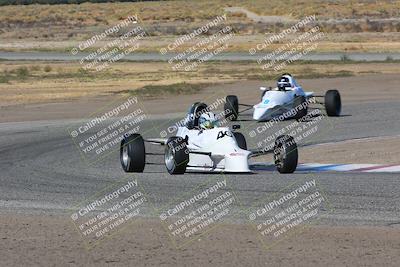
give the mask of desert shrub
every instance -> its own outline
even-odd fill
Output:
[[[27,67],[23,66],[24,67],[19,67],[15,70],[16,76],[19,79],[26,79],[29,75],[29,71]]]
[[[10,79],[8,72],[4,71],[3,74],[0,74],[0,83],[8,83]]]
[[[47,65],[44,67],[44,71],[47,72],[51,72],[52,69],[51,66]]]
[[[389,56],[387,56],[385,60],[385,61],[390,62],[392,62],[394,60],[393,57]]]

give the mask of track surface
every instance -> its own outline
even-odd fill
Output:
[[[0,213],[16,212],[27,214],[37,213],[42,214],[70,214],[72,206],[86,199],[122,177],[126,177],[120,166],[118,153],[114,153],[91,167],[82,161],[78,152],[67,132],[67,127],[80,124],[76,120],[62,121],[52,121],[9,123],[0,123],[0,183],[0,209]],[[393,225],[400,224],[400,183],[399,174],[359,173],[297,173],[290,175],[281,175],[275,172],[260,171],[255,174],[243,175],[225,175],[244,207],[249,207],[268,194],[279,192],[290,183],[304,179],[317,179],[333,207],[333,211],[322,215],[321,224],[334,225]],[[353,104],[345,106],[342,117],[333,119],[323,127],[328,130],[299,145],[320,143],[364,137],[398,135],[400,131],[400,122],[397,117],[400,112],[400,104],[393,102],[370,104]],[[161,207],[176,197],[209,179],[210,175],[200,174],[186,174],[182,176],[170,176],[162,166],[147,166],[144,173],[133,175],[144,188],[154,206]],[[161,117],[153,117],[143,127],[148,123],[157,124],[165,119]],[[253,122],[243,121],[241,129],[245,129]],[[150,208],[145,216],[155,216]],[[237,217],[233,221],[240,222],[245,218]],[[148,146],[151,151],[162,151]]]

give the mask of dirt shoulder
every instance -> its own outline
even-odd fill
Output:
[[[4,265],[50,265],[109,266],[110,264],[120,266],[153,266],[157,265],[172,266],[180,265],[203,266],[230,266],[234,265],[269,266],[285,265],[306,266],[319,266],[323,265],[336,266],[374,266],[378,265],[395,266],[400,260],[399,250],[400,230],[395,227],[340,227],[314,226],[279,243],[270,249],[264,248],[258,239],[256,231],[248,225],[221,225],[206,235],[202,236],[184,248],[176,249],[159,222],[154,220],[140,220],[132,224],[128,229],[109,238],[90,250],[85,249],[83,243],[68,216],[39,216],[13,215],[9,214],[0,218],[1,241],[0,254]]]

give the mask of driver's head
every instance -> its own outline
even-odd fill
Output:
[[[288,75],[283,75],[278,79],[277,84],[277,86],[279,90],[286,90],[284,89],[289,88],[291,87],[290,78]]]
[[[200,128],[205,129],[211,129],[217,126],[218,126],[218,122],[215,116],[212,112],[205,112],[200,116],[199,120],[199,124]]]

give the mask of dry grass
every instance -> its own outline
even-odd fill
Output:
[[[280,73],[263,71],[256,63],[244,62],[209,62],[200,65],[196,71],[190,72],[179,72],[173,71],[168,63],[162,62],[143,63],[123,62],[114,64],[109,68],[101,72],[84,72],[78,63],[54,62],[9,62],[5,61],[0,63],[0,76],[7,72],[10,76],[8,80],[0,84],[0,106],[22,103],[54,102],[55,101],[127,92],[147,86],[155,88],[160,85],[168,85],[184,83],[197,84],[223,83],[244,80],[263,80],[277,77]],[[310,78],[331,77],[355,75],[363,75],[371,73],[390,73],[399,73],[399,63],[367,63],[363,64],[350,62],[345,64],[328,63],[322,64],[291,64],[284,70],[299,77]],[[204,87],[190,86],[198,90]],[[173,93],[179,93],[179,90],[169,90]],[[185,89],[185,94],[193,91]],[[141,93],[147,94],[143,90]],[[18,76],[22,74],[23,78]]]
[[[373,33],[345,34],[345,38],[342,34],[331,34],[327,33],[325,39],[320,41],[314,52],[391,52],[395,53],[400,51],[400,33]],[[43,41],[33,40],[14,40],[0,39],[0,51],[52,51],[69,52],[71,48],[76,46],[79,41],[69,40],[58,41],[54,40]],[[256,47],[257,44],[262,43],[265,36],[258,34],[256,35],[237,35],[233,37],[225,51],[228,52],[248,52],[250,48]],[[161,48],[165,48],[169,43],[174,41],[178,37],[167,36],[159,37],[151,36],[140,41],[140,46],[137,52],[159,52]],[[189,41],[179,47],[176,51],[182,52],[196,43]],[[106,42],[99,41],[90,49],[86,49],[90,51],[97,49],[105,45]],[[282,44],[272,44],[264,52],[271,51],[278,48]]]
[[[267,1],[261,0],[246,1],[242,0],[208,0],[200,1],[181,0],[177,1],[165,1],[122,3],[85,3],[78,5],[71,4],[67,5],[39,5],[17,6],[3,6],[0,15],[0,22],[25,23],[56,23],[60,25],[70,25],[93,26],[114,23],[133,14],[138,14],[143,21],[171,22],[180,21],[189,22],[206,20],[223,13],[225,7],[238,6],[243,7],[260,15],[279,15],[297,18],[315,14],[321,18],[362,18],[367,16],[377,18],[398,17],[400,13],[400,5],[399,1],[382,0],[378,1],[369,1],[363,0],[353,1],[341,0],[329,1],[311,0],[305,1],[289,0],[285,1],[277,0],[271,0]],[[244,17],[236,13],[231,17]]]

